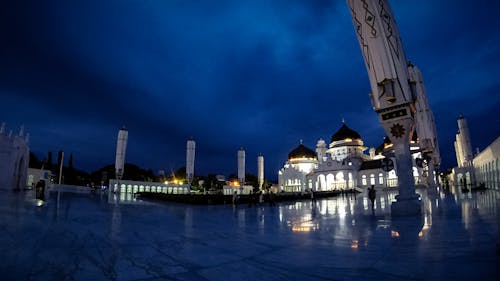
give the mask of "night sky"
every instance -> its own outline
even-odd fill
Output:
[[[0,19],[0,119],[16,132],[23,123],[31,136],[31,150],[42,159],[50,149],[55,153],[60,149],[73,154],[76,168],[91,171],[114,162],[117,132],[124,125],[129,129],[129,140],[126,160],[146,168],[169,171],[184,166],[186,140],[192,136],[197,142],[195,174],[236,172],[236,153],[240,146],[246,149],[248,172],[256,173],[256,158],[260,152],[265,156],[267,178],[275,179],[290,150],[297,146],[301,140],[312,149],[320,137],[326,140],[340,127],[342,119],[361,134],[366,146],[375,147],[382,142],[384,134],[368,98],[369,82],[347,5],[345,0],[317,1],[304,0],[192,1],[117,0],[113,1],[31,1],[11,0],[1,2]],[[436,119],[444,168],[456,165],[453,142],[457,127],[456,120],[461,112],[468,118],[474,148],[483,149],[499,135],[500,75],[500,21],[498,0],[393,1],[392,5],[408,58],[422,70],[432,108]]]

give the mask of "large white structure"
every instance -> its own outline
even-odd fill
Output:
[[[398,177],[394,169],[387,172],[382,168],[384,159],[390,159],[397,169],[398,163],[394,155],[394,146],[389,138],[385,138],[383,143],[376,149],[371,147],[368,154],[364,154],[367,149],[360,135],[343,123],[337,132],[333,134],[326,150],[326,143],[323,139],[319,139],[316,145],[316,152],[306,147],[302,143],[288,154],[288,159],[278,174],[280,189],[287,192],[304,192],[309,190],[320,191],[346,190],[360,188],[365,189],[373,184],[377,188],[389,188],[398,186]],[[414,184],[428,185],[427,177],[429,173],[428,162],[423,160],[417,135],[413,134],[410,144],[412,153],[412,173]]]
[[[135,203],[136,199],[136,193],[141,192],[166,193],[164,194],[189,194],[190,188],[188,184],[163,183],[155,182],[146,182],[123,180],[110,180],[109,185],[109,190],[115,190],[115,192],[108,192],[108,203],[113,203],[128,204]]]
[[[118,134],[117,143],[116,153],[115,166],[116,178],[120,180],[122,177],[124,172],[124,168],[126,151],[128,137],[128,133],[127,129],[123,127],[119,132]]]
[[[11,130],[7,135],[5,123],[2,123],[0,130],[0,189],[9,190],[18,190],[26,187],[28,175],[29,155],[29,135],[24,136],[24,128],[22,127],[17,135],[13,136],[13,132]]]
[[[420,146],[425,158],[427,159],[427,163],[430,175],[435,175],[435,167],[438,167],[441,163],[441,159],[439,150],[439,146],[437,138],[437,134],[433,112],[430,108],[422,75],[419,69],[411,63],[409,63],[408,69],[410,77],[410,85],[415,96],[415,129],[418,134]],[[429,176],[427,184],[433,187],[437,185],[436,176]]]
[[[373,108],[378,115],[381,123],[393,145],[395,159],[398,164],[396,168],[398,177],[398,195],[395,202],[391,205],[392,214],[397,215],[421,214],[421,203],[418,196],[415,192],[415,186],[412,177],[412,160],[410,148],[410,140],[415,129],[415,118],[425,122],[421,125],[433,128],[432,119],[426,118],[419,118],[416,108],[417,100],[427,96],[419,71],[407,62],[393,13],[387,0],[347,0],[351,13],[355,30],[363,56],[368,74],[372,91],[370,95]],[[428,105],[425,101],[419,104],[423,107],[421,113],[428,109]],[[426,139],[429,137],[424,133]]]
[[[473,158],[473,164],[477,183],[484,183],[485,187],[497,190],[500,190],[500,137],[497,137],[495,141]]]
[[[187,141],[186,160],[186,179],[188,184],[191,184],[193,180],[194,176],[194,171],[195,151],[195,140],[191,139]]]

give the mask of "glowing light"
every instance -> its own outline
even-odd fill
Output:
[[[423,233],[421,230],[418,234],[418,237],[421,237],[419,238],[423,237]]]
[[[168,185],[170,183],[168,181],[164,181],[164,184]]]
[[[351,248],[354,249],[358,249],[359,247],[359,241],[357,240],[352,240]]]
[[[400,236],[399,232],[391,230],[391,237],[399,237]]]
[[[349,142],[353,140],[350,138],[345,138],[344,141]]]
[[[293,226],[292,229],[293,232],[309,232],[314,231],[319,229],[320,228],[316,225],[307,226],[297,225],[298,226]]]
[[[296,157],[298,158],[294,158],[288,159],[293,162],[298,161],[307,161],[316,160],[316,158],[302,157]]]

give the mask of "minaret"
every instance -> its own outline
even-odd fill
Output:
[[[317,143],[316,146],[316,148],[317,158],[319,162],[323,162],[325,157],[326,157],[326,153],[327,149],[326,146],[326,142],[322,139],[320,138]]]
[[[462,163],[462,157],[461,159],[460,149],[458,145],[458,135],[457,133],[456,138],[454,142],[454,146],[456,154],[456,159],[458,168],[459,167],[461,167]]]
[[[470,138],[469,130],[467,122],[463,115],[460,115],[459,120],[458,118],[459,136],[459,147],[461,147],[462,162],[464,163],[464,166],[471,166],[473,158],[472,147],[471,143]]]
[[[117,142],[116,155],[115,166],[116,178],[120,181],[122,177],[124,172],[125,157],[127,144],[128,137],[128,133],[127,129],[124,127],[120,130],[119,130]]]
[[[195,150],[195,140],[191,139],[187,141],[186,161],[186,170],[187,184],[191,184],[194,177],[194,170]]]
[[[259,155],[257,159],[258,169],[258,182],[259,188],[261,191],[264,183],[264,157],[261,155]]]
[[[238,179],[241,187],[242,186],[245,184],[245,151],[241,147],[238,151],[237,155],[238,159]]]

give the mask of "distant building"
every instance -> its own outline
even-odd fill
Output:
[[[29,136],[24,136],[24,128],[22,127],[17,135],[13,136],[12,131],[7,134],[6,131],[5,123],[2,123],[0,130],[0,189],[7,190],[18,190],[26,187],[28,175],[29,153]]]
[[[279,186],[282,191],[291,192],[301,192],[309,190],[320,191],[343,190],[358,188],[366,188],[372,185],[376,187],[396,187],[398,183],[395,168],[386,173],[382,168],[382,159],[389,158],[396,169],[397,164],[394,159],[391,141],[386,137],[383,142],[377,149],[371,148],[368,155],[364,153],[367,149],[360,135],[344,123],[333,135],[328,146],[323,139],[318,140],[315,152],[301,143],[288,154],[288,159],[279,171]],[[426,167],[420,151],[417,134],[414,132],[410,148],[413,156],[413,174],[416,184],[423,184],[427,182]]]
[[[484,183],[486,187],[498,190],[500,189],[500,136],[495,141],[478,154],[473,160],[474,172],[478,184]]]

